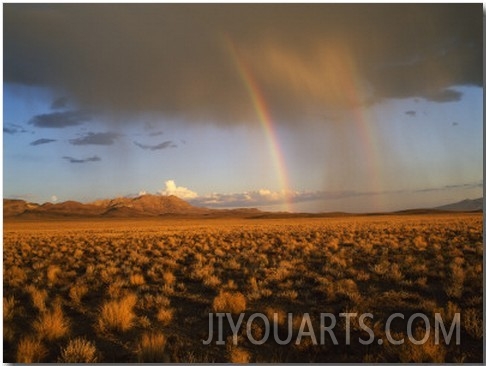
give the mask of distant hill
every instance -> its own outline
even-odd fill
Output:
[[[240,217],[256,219],[267,219],[272,218],[279,219],[304,218],[358,216],[360,215],[341,212],[315,213],[266,212],[255,208],[217,209],[212,209],[192,206],[187,202],[175,196],[167,196],[146,194],[141,196],[98,200],[90,203],[82,203],[74,201],[67,201],[59,203],[52,203],[36,204],[17,199],[3,199],[3,210],[4,218],[34,219],[49,218],[95,218],[99,217],[132,218],[155,217],[164,216],[205,218],[228,217]],[[361,214],[364,215],[384,215],[388,214],[405,215],[434,214],[452,212],[467,212],[482,211],[483,197],[472,200],[468,199],[458,202],[430,209],[416,209],[400,211],[389,213]]]
[[[481,211],[483,210],[483,198],[481,197],[482,198],[472,199],[466,199],[459,202],[457,202],[437,207],[435,209],[439,210],[450,211],[464,212]]]
[[[124,218],[141,217],[176,216],[205,216],[209,217],[242,216],[249,216],[262,213],[257,209],[216,210],[192,206],[187,202],[175,196],[152,195],[148,194],[130,198],[126,197],[98,200],[91,203],[82,203],[74,201],[67,201],[59,203],[45,203],[41,205],[27,202],[22,200],[14,199],[3,199],[3,212],[5,218],[17,217],[18,218],[61,218],[112,217]]]
[[[108,200],[95,201],[93,204],[104,209],[103,215],[110,216],[124,217],[125,216],[146,216],[175,215],[202,214],[207,213],[208,209],[196,207],[191,205],[185,201],[175,196],[165,196],[148,194],[132,198],[125,198],[125,197]]]
[[[4,205],[3,209],[4,217],[10,217],[19,215],[29,210],[33,210],[39,207],[41,205],[31,203],[18,199],[4,199]]]

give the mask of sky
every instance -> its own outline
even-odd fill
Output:
[[[256,207],[267,211],[320,212],[378,212],[436,206],[483,195],[483,145],[482,4],[247,4],[3,4],[3,196],[41,203],[74,200],[88,203],[97,199],[146,194],[176,195],[195,205],[215,208]]]

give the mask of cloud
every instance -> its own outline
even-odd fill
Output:
[[[3,132],[6,133],[11,134],[22,133],[29,132],[22,127],[22,126],[15,124],[10,123],[6,123],[3,127]]]
[[[416,111],[410,110],[408,111],[406,111],[405,114],[409,116],[414,117],[416,116]]]
[[[91,120],[91,113],[83,110],[76,110],[74,111],[57,112],[45,114],[40,114],[33,117],[33,118],[28,122],[36,127],[45,128],[61,128],[80,125],[84,122]]]
[[[460,184],[456,184],[446,185],[436,187],[432,187],[420,189],[413,191],[414,192],[425,192],[442,191],[458,189],[471,189],[483,187],[483,180],[475,182],[469,182]]]
[[[56,202],[58,201],[58,197],[56,195],[52,195],[51,198],[51,202],[55,203]]]
[[[74,139],[70,139],[69,142],[74,145],[112,145],[115,141],[120,135],[117,133],[112,132],[98,133],[89,132],[85,136]]]
[[[173,141],[166,141],[156,145],[148,145],[142,144],[138,142],[134,141],[134,144],[139,147],[146,150],[150,150],[152,151],[165,149],[170,147],[171,148],[176,147],[178,146],[174,144]]]
[[[209,195],[196,197],[188,200],[193,204],[205,207],[221,208],[230,207],[257,207],[274,205],[279,204],[283,204],[289,202],[295,203],[311,201],[335,199],[367,195],[374,195],[379,193],[373,192],[339,191],[306,191],[302,192],[296,191],[273,191],[266,189],[260,189],[260,190],[238,193],[225,194],[213,193]]]
[[[4,4],[4,82],[47,87],[58,93],[69,94],[71,99],[82,108],[115,114],[148,112],[165,116],[172,121],[202,122],[213,121],[222,124],[248,123],[257,119],[252,102],[243,79],[251,77],[276,123],[292,123],[298,128],[304,120],[322,116],[325,112],[353,108],[357,103],[370,104],[391,98],[423,98],[438,102],[457,101],[461,96],[451,88],[459,86],[482,86],[482,35],[483,13],[482,4],[313,4]],[[62,127],[79,123],[78,119],[59,119],[51,117],[33,123],[42,127]]]
[[[57,141],[56,139],[41,138],[31,142],[30,145],[32,146],[36,146],[44,144],[46,144]]]
[[[198,196],[197,192],[192,191],[186,187],[176,186],[174,180],[169,180],[165,182],[165,189],[158,192],[161,194],[166,196],[173,195],[179,197],[179,198],[188,200],[197,198]]]
[[[445,89],[436,92],[432,94],[425,96],[427,100],[440,103],[460,101],[462,97],[462,93],[452,89]]]
[[[71,163],[81,163],[94,162],[101,161],[101,158],[95,155],[96,156],[86,158],[84,159],[79,159],[67,156],[64,156],[63,159],[67,160]]]
[[[458,189],[471,189],[478,188],[483,186],[483,181],[462,184],[448,185],[420,189],[408,190],[404,189],[381,191],[356,191],[352,190],[332,191],[273,191],[265,189],[240,193],[232,193],[228,194],[214,193],[205,196],[185,197],[191,204],[203,207],[216,208],[262,207],[281,204],[291,203],[295,204],[305,202],[334,200],[354,197],[371,196],[390,194],[402,194],[419,193],[439,191],[446,191]]]
[[[149,136],[153,137],[162,135],[163,134],[165,133],[162,131],[157,131],[149,133]]]
[[[68,100],[67,97],[62,97],[55,99],[51,104],[51,109],[56,110],[65,108],[67,105]]]

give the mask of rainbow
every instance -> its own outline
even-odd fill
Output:
[[[369,184],[368,192],[374,194],[373,207],[369,208],[372,210],[378,210],[384,206],[380,194],[383,190],[382,183],[382,179],[381,160],[380,153],[377,148],[381,145],[377,139],[379,134],[376,130],[376,125],[370,109],[366,107],[360,97],[363,92],[359,75],[354,59],[349,52],[342,52],[341,65],[341,74],[342,86],[345,91],[348,102],[350,104],[352,113],[360,143],[358,147],[361,150],[365,165],[365,169],[368,174],[366,178]]]
[[[380,152],[376,149],[379,145],[377,139],[378,133],[373,122],[374,119],[369,108],[366,108],[363,98],[363,91],[361,90],[359,73],[356,66],[353,58],[349,52],[341,50],[339,61],[334,65],[340,76],[341,87],[345,92],[345,96],[351,108],[352,114],[352,119],[355,125],[360,144],[360,149],[364,160],[365,168],[369,176],[367,179],[372,189],[370,193],[376,193],[374,204],[376,206],[370,209],[379,210],[383,205],[380,194],[383,190],[382,183],[382,172],[380,162]]]
[[[251,70],[240,55],[232,39],[228,35],[224,35],[224,42],[237,69],[239,75],[249,95],[261,126],[264,132],[265,136],[276,171],[282,193],[284,197],[284,207],[285,211],[291,211],[291,201],[290,196],[289,181],[283,152],[278,140],[278,136],[275,125],[270,112],[269,107],[259,86]]]

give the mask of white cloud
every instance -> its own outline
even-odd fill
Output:
[[[138,194],[138,196],[143,196],[147,194],[148,193],[144,190],[141,190]]]
[[[58,201],[58,197],[56,195],[52,195],[51,197],[51,201],[53,202],[57,202]]]
[[[262,206],[283,203],[295,198],[299,193],[290,191],[273,191],[266,189],[259,189],[259,190],[240,193],[221,194],[217,193],[213,193],[209,195],[198,197],[192,200],[191,203],[210,207],[251,207]]]
[[[185,187],[177,186],[174,180],[169,180],[165,182],[165,190],[160,190],[159,193],[166,196],[173,195],[178,197],[182,199],[188,199],[186,200],[194,199],[198,197],[197,193]]]
[[[278,204],[294,203],[321,200],[337,199],[362,195],[377,194],[374,192],[337,191],[333,192],[319,191],[292,191],[288,190],[272,191],[264,188],[259,190],[240,193],[233,193],[227,194],[213,193],[209,195],[197,197],[189,200],[192,204],[207,207],[219,208],[230,207],[255,207],[268,206]]]

